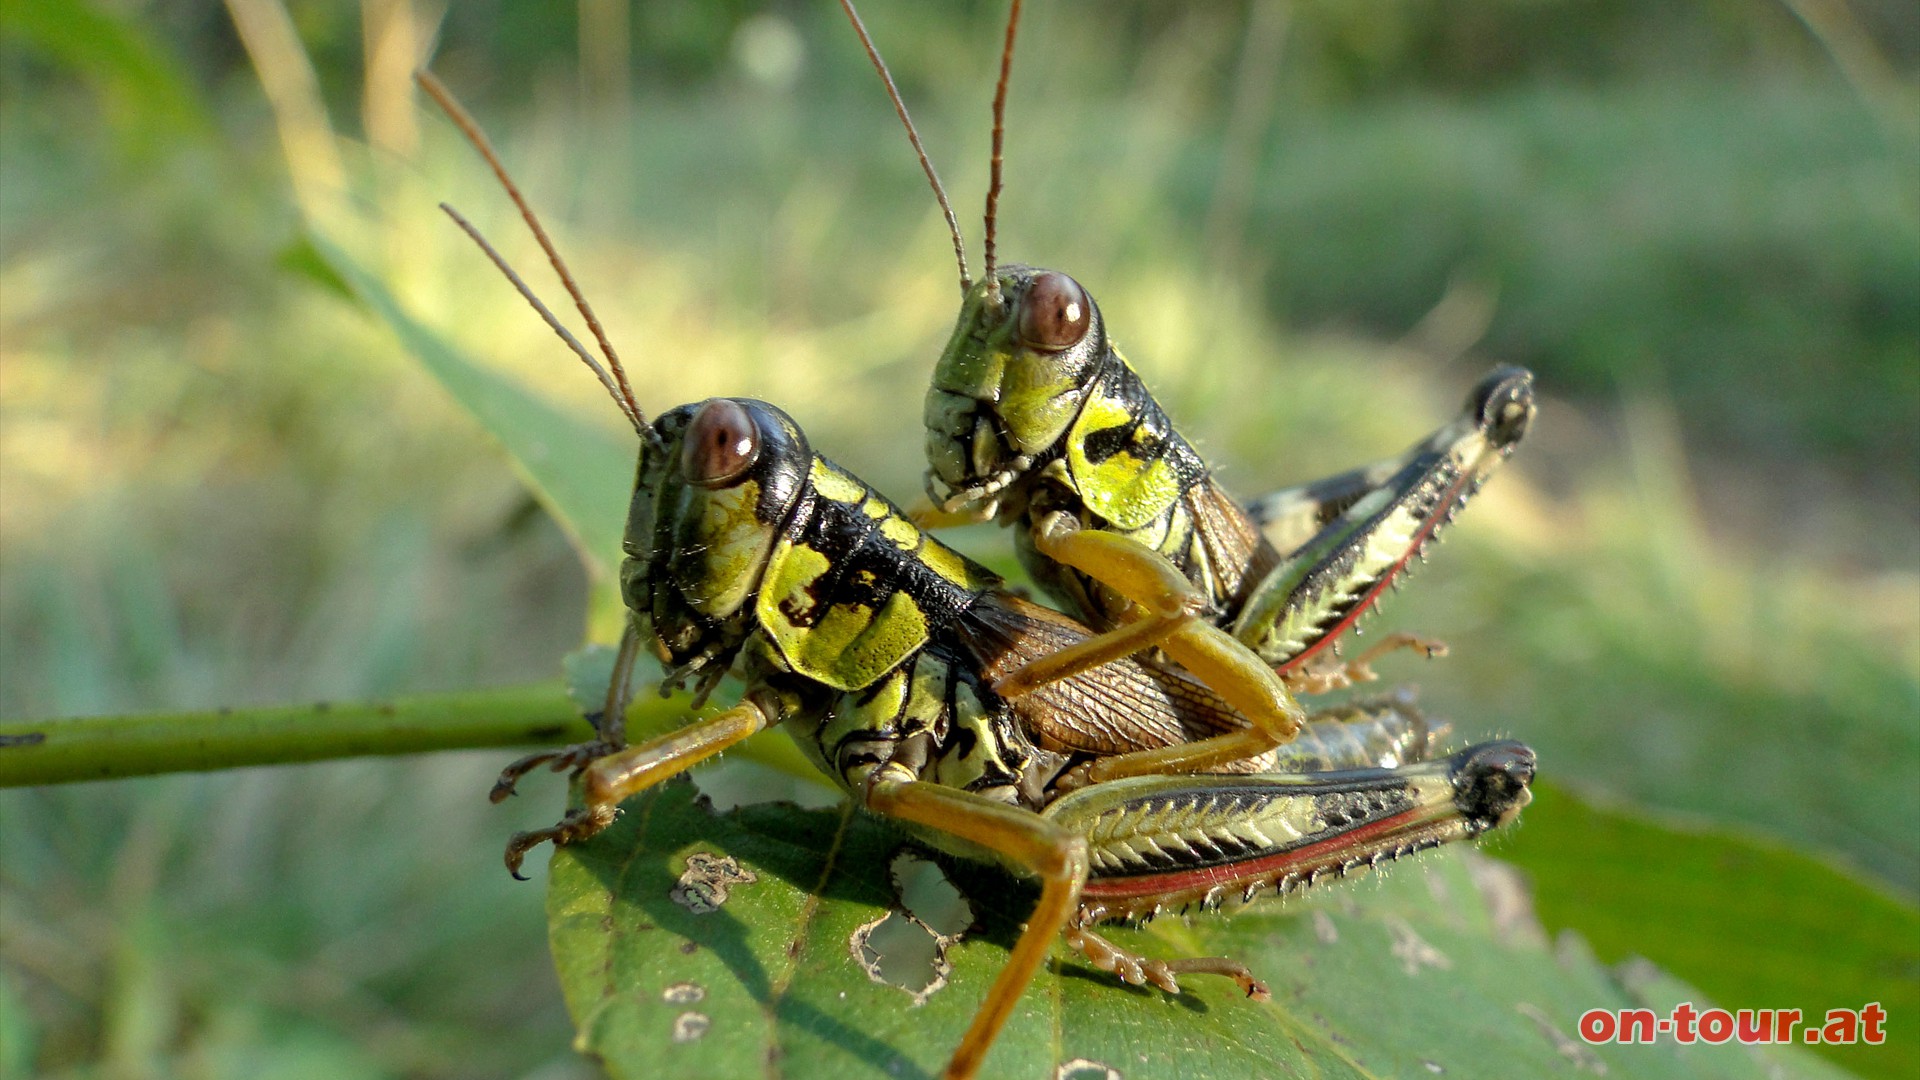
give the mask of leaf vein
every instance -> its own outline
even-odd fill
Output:
[[[796,919],[791,940],[795,945],[787,951],[787,964],[771,984],[766,1009],[769,1026],[769,1046],[763,1056],[766,1075],[773,1080],[778,1080],[781,1074],[776,1065],[779,1046],[778,1029],[778,1014],[798,966],[803,947],[801,943],[820,905],[820,897],[836,867],[839,854],[855,813],[852,801],[842,803],[842,813],[831,842],[823,857],[820,876],[809,891]]]

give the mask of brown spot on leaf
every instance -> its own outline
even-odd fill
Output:
[[[1516,1010],[1533,1021],[1542,1036],[1555,1046],[1557,1052],[1578,1070],[1602,1076],[1608,1073],[1607,1065],[1588,1047],[1559,1029],[1550,1016],[1542,1008],[1522,1001],[1515,1006]]]
[[[687,868],[670,891],[670,899],[695,914],[705,914],[719,909],[729,897],[732,886],[755,882],[758,875],[741,867],[733,856],[720,857],[704,852],[697,852],[687,858]]]
[[[1323,909],[1315,909],[1312,914],[1312,925],[1316,938],[1323,944],[1332,944],[1337,943],[1339,936],[1337,928],[1329,915]]]
[[[1386,923],[1393,938],[1391,949],[1393,957],[1399,960],[1405,973],[1410,976],[1417,976],[1423,967],[1431,967],[1443,970],[1452,969],[1451,959],[1420,937],[1409,924],[1396,918],[1389,918]]]
[[[1503,941],[1516,945],[1543,946],[1547,945],[1547,936],[1536,915],[1530,888],[1519,872],[1506,864],[1478,856],[1465,860],[1473,883],[1487,905],[1493,919],[1495,935]]]

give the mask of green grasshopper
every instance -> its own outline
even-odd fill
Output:
[[[995,575],[927,535],[882,494],[815,453],[793,419],[766,402],[718,397],[645,419],[622,366],[551,242],[480,131],[431,75],[419,79],[482,153],[533,230],[602,348],[603,368],[459,213],[444,207],[604,384],[641,440],[620,580],[628,617],[594,741],[526,757],[505,768],[492,796],[504,800],[527,772],[543,765],[575,774],[583,802],[553,826],[513,836],[505,860],[516,877],[525,854],[541,843],[580,844],[610,825],[621,802],[764,729],[784,724],[809,756],[861,806],[954,856],[995,860],[1041,881],[1039,902],[945,1071],[949,1077],[972,1077],[1057,936],[1121,979],[1177,992],[1179,974],[1222,974],[1256,997],[1266,990],[1242,964],[1219,956],[1159,961],[1125,952],[1092,929],[1105,920],[1146,917],[1168,904],[1213,904],[1270,890],[1284,893],[1506,824],[1528,803],[1534,755],[1518,742],[1487,743],[1442,759],[1399,764],[1425,755],[1432,735],[1404,702],[1389,700],[1322,714],[1287,754],[1231,761],[1238,774],[1142,776],[1122,783],[1076,783],[1090,763],[1154,753],[1191,766],[1210,737],[1247,727],[1228,701],[1181,672],[1153,661],[1125,658],[1043,683],[1013,700],[993,688],[1012,672],[1094,636],[1084,625],[1011,593]],[[670,686],[693,681],[701,699],[729,672],[745,685],[738,705],[634,746],[623,730],[634,668],[643,649],[659,658]],[[1336,767],[1319,773],[1253,772],[1279,763]]]
[[[1388,650],[1411,646],[1437,656],[1444,645],[1396,633],[1346,665],[1333,660],[1338,641],[1381,597],[1523,437],[1534,411],[1528,371],[1498,368],[1474,388],[1461,415],[1400,456],[1242,505],[1221,489],[1201,455],[1183,438],[1107,335],[1099,308],[1080,285],[1062,272],[996,264],[994,228],[1001,176],[1004,111],[1020,3],[1012,3],[996,91],[983,279],[970,281],[957,222],[884,64],[849,0],[842,1],[925,167],[953,234],[964,297],[958,322],[934,372],[925,407],[930,511],[916,516],[928,526],[993,519],[1014,526],[1022,565],[1051,598],[1104,634],[1005,681],[1005,695],[1155,644],[1197,619],[1222,627],[1260,659],[1228,675],[1225,662],[1195,672],[1217,689],[1249,667],[1271,665],[1294,692],[1319,692],[1374,678],[1368,662]],[[1153,760],[1105,763],[1091,778],[1110,779]],[[1242,746],[1267,733],[1284,739],[1286,724],[1260,724]]]

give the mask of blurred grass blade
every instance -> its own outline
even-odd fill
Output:
[[[346,189],[346,171],[321,92],[318,74],[288,10],[280,0],[225,0],[233,26],[253,66],[273,114],[296,201],[308,214],[336,211]]]
[[[615,430],[565,413],[526,387],[469,359],[447,340],[412,317],[387,288],[326,237],[313,232],[308,239],[322,261],[346,285],[365,308],[395,331],[402,343],[505,448],[533,494],[573,540],[595,581],[611,584],[629,500],[637,441],[621,437]]]
[[[1675,823],[1632,810],[1593,803],[1553,785],[1536,785],[1535,798],[1511,847],[1501,852],[1530,873],[1540,918],[1549,929],[1575,929],[1609,963],[1642,956],[1695,986],[1727,1008],[1800,1008],[1807,1017],[1822,1017],[1829,1008],[1857,1008],[1877,1000],[1895,1017],[1920,1016],[1920,909],[1819,859],[1780,844],[1727,830]],[[1891,1038],[1883,1046],[1821,1047],[1819,1053],[1866,1076],[1905,1077],[1920,1075],[1920,1042]]]

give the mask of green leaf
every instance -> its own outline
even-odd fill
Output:
[[[1894,1017],[1920,1016],[1920,909],[1826,862],[1771,841],[1587,802],[1560,787],[1539,785],[1508,855],[1533,878],[1539,915],[1547,927],[1576,929],[1610,963],[1639,955],[1684,978],[1728,1008],[1800,1008],[1808,1018],[1823,1017],[1829,1008],[1855,1008],[1877,1001]],[[1920,1042],[1895,1037],[1880,1046],[1820,1046],[1820,1053],[1867,1076],[1910,1077],[1920,1074]]]
[[[590,572],[601,582],[613,581],[613,560],[619,552],[638,444],[597,422],[585,421],[558,408],[528,388],[468,358],[441,335],[417,321],[381,283],[338,246],[316,231],[309,238],[319,257],[371,313],[391,326],[406,347],[505,448],[534,496],[572,538]]]
[[[103,7],[78,0],[5,0],[0,3],[0,38],[33,48],[86,81],[100,97],[107,119],[129,151],[140,155],[164,148],[173,137],[205,135],[212,128],[208,114],[174,57],[135,22]]]
[[[1224,954],[1246,961],[1274,990],[1271,1003],[1248,1001],[1227,980],[1192,975],[1180,997],[1125,986],[1057,944],[1052,962],[1025,994],[985,1065],[991,1076],[1139,1076],[1532,1077],[1581,1074],[1641,1077],[1839,1075],[1801,1052],[1722,1046],[1587,1046],[1574,1033],[1583,1010],[1638,1005],[1639,994],[1577,946],[1551,950],[1526,908],[1524,892],[1498,863],[1457,850],[1393,869],[1379,884],[1336,887],[1303,902],[1224,915],[1162,918],[1142,929],[1113,929],[1116,942],[1155,956]],[[620,821],[598,838],[555,854],[548,897],[551,940],[580,1044],[615,1076],[919,1076],[935,1074],[958,1043],[1030,908],[1034,890],[987,867],[950,866],[980,925],[945,951],[951,970],[920,1006],[912,1003],[932,970],[907,989],[870,978],[854,937],[902,906],[886,868],[910,843],[884,823],[848,808],[804,811],[785,803],[753,804],[716,814],[683,779],[627,803]]]

